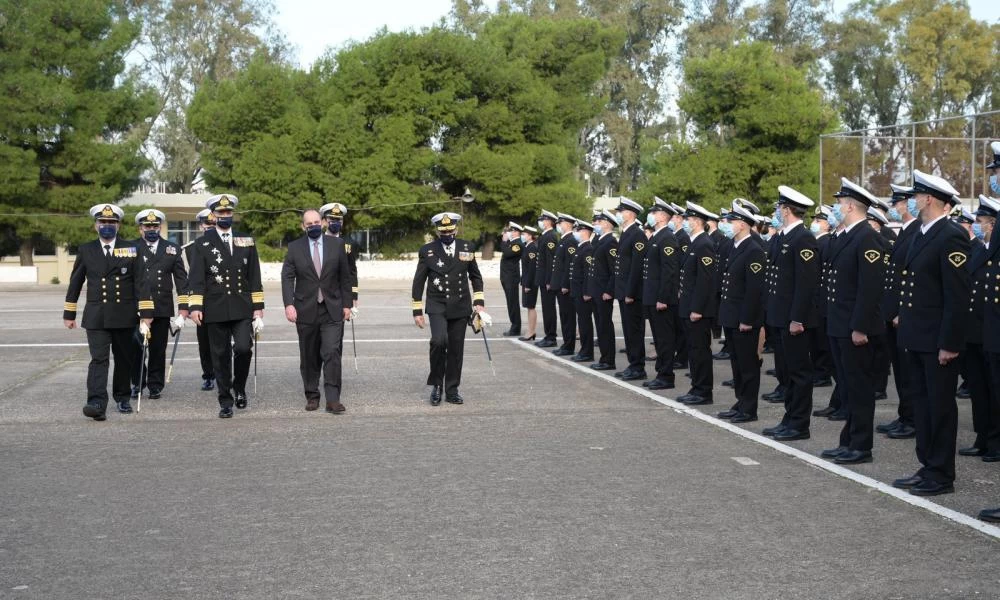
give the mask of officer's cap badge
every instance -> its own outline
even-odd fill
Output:
[[[220,200],[219,202],[219,206],[222,207],[228,207],[232,204],[231,203],[228,197],[224,195]]]
[[[106,217],[110,218],[116,216],[111,206],[109,205],[105,205],[100,213],[102,217]]]
[[[446,225],[451,225],[452,222],[450,218],[451,217],[446,216],[442,218],[441,223],[443,225],[448,226]]]

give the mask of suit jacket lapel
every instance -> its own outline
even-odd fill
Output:
[[[334,244],[330,243],[330,240],[324,239],[322,254],[321,276],[327,273],[330,266],[334,259],[335,248]]]
[[[857,223],[850,231],[842,233],[839,237],[835,246],[830,253],[829,263],[833,263],[836,258],[839,254],[851,241],[859,228],[867,226],[865,223]]]
[[[925,234],[921,235],[916,231],[914,235],[916,236],[912,243],[905,261],[906,266],[909,266],[915,258],[945,227],[950,225],[946,216],[933,225]]]

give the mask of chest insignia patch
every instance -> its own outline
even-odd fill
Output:
[[[749,265],[750,270],[755,274],[761,271],[763,266],[759,263],[754,262]]]
[[[873,264],[881,258],[881,253],[877,251],[873,250],[869,250],[864,253],[865,259],[871,264]]]
[[[815,256],[815,252],[809,249],[802,249],[799,254],[802,260],[807,262]]]
[[[964,253],[960,252],[953,252],[948,255],[948,260],[954,267],[958,268],[965,264],[967,257]]]

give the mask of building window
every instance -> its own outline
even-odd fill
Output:
[[[184,245],[193,240],[200,235],[199,226],[197,221],[168,221],[168,234],[167,236],[169,240],[180,245]]]

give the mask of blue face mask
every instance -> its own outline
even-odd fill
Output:
[[[998,181],[998,175],[994,174],[989,177],[989,184],[990,188],[995,195],[1000,196],[1000,181]]]
[[[323,234],[322,225],[311,225],[306,228],[306,232],[309,238],[315,240],[321,237]]]
[[[841,205],[838,203],[831,206],[831,214],[837,225],[843,221],[843,214]]]
[[[618,224],[618,225],[622,225],[624,222],[624,218],[622,214],[620,213],[616,213],[615,215],[615,219]]]
[[[772,238],[771,234],[767,233],[761,235],[762,240],[767,241],[768,241]]]
[[[159,230],[144,230],[143,235],[144,239],[149,243],[154,243],[158,241],[160,237],[160,233]]]
[[[782,229],[782,218],[779,211],[772,215],[771,222],[771,226],[777,229]]]
[[[972,224],[972,231],[974,236],[978,239],[983,240],[985,237],[985,233],[983,229],[981,224],[977,222]]]
[[[682,220],[682,227],[683,231],[689,235],[692,233],[692,227],[689,221],[688,220],[684,220],[683,222]]]
[[[595,223],[593,224],[594,230],[594,234],[598,236],[602,236],[604,232],[602,223]]]
[[[342,229],[343,222],[339,220],[328,220],[328,230],[333,234],[339,234]]]
[[[647,217],[646,222],[648,226],[656,228],[656,222],[654,214],[651,213],[647,215]]]
[[[523,243],[527,243],[528,241],[528,237],[526,234],[522,234],[520,237],[521,242]]]
[[[832,215],[827,217],[827,221],[831,229],[836,229],[839,224],[839,222],[840,221],[836,220]]]
[[[667,226],[671,232],[676,232],[677,227],[676,226],[675,222],[672,220],[668,222]]]
[[[443,234],[438,237],[442,244],[446,246],[452,244],[455,240],[455,234]]]
[[[910,215],[914,218],[919,218],[919,211],[917,207],[917,203],[915,198],[911,198],[907,200],[907,209]]]
[[[109,224],[107,225],[99,225],[98,230],[99,236],[103,239],[109,240],[116,237],[118,226]]]
[[[727,238],[731,239],[735,237],[735,231],[734,226],[730,223],[724,221],[719,223],[718,228],[723,234]]]
[[[894,204],[887,213],[887,217],[890,221],[895,222],[902,222],[902,216],[895,207]]]
[[[818,222],[815,221],[811,223],[810,227],[810,231],[815,235],[815,234],[819,234],[821,231],[820,226]]]
[[[217,217],[216,223],[216,227],[227,230],[231,228],[233,223],[233,216],[227,216],[223,217],[219,216],[221,217]]]
[[[538,220],[536,223],[537,227],[538,227],[539,231],[544,231],[545,227],[544,228],[544,223],[542,220]]]

